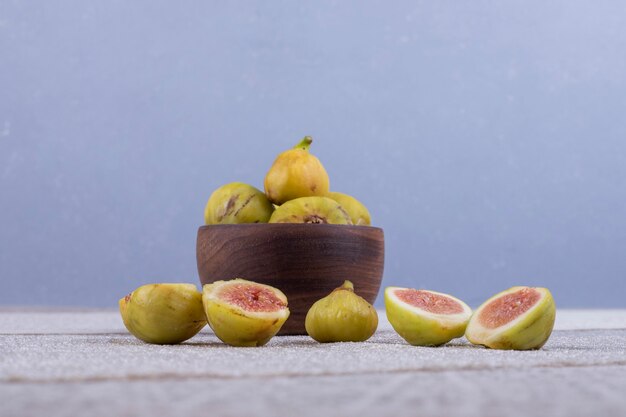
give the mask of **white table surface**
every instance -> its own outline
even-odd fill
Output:
[[[626,416],[626,310],[560,310],[552,337],[542,350],[523,352],[498,351],[472,346],[463,337],[437,349],[408,346],[392,329],[381,312],[379,329],[373,338],[364,343],[319,344],[307,337],[276,337],[262,348],[235,348],[224,345],[207,328],[188,342],[175,346],[159,346],[144,344],[127,333],[117,312],[86,310],[32,310],[0,309],[0,416],[160,415],[197,416],[402,416]]]

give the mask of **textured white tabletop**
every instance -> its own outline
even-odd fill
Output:
[[[275,337],[263,348],[236,348],[225,346],[207,329],[186,343],[176,346],[146,345],[126,332],[116,311],[31,311],[0,309],[0,416],[40,415],[57,416],[93,415],[270,416],[287,415],[458,416],[626,416],[626,310],[560,310],[552,337],[542,350],[527,352],[496,351],[470,345],[465,339],[458,339],[441,348],[410,347],[391,328],[381,312],[381,323],[375,336],[366,343],[319,344],[307,337]]]

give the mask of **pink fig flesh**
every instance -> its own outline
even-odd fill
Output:
[[[541,294],[533,288],[523,288],[513,293],[507,294],[492,301],[482,309],[478,318],[481,325],[486,328],[492,329],[500,327],[512,321],[527,311],[541,299]]]
[[[274,312],[286,308],[286,303],[278,297],[274,292],[269,289],[261,287],[257,285],[241,283],[226,286],[219,292],[219,298],[230,304],[238,307],[246,311],[257,312]]]
[[[412,289],[395,290],[396,297],[407,304],[421,309],[434,314],[458,314],[464,311],[463,307],[456,301],[448,297],[427,291]]]

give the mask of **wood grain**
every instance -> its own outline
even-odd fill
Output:
[[[314,302],[328,294],[347,279],[354,283],[355,292],[372,304],[379,292],[384,266],[384,234],[382,229],[374,227],[318,224],[242,224],[238,225],[213,225],[199,227],[197,239],[197,263],[200,280],[203,285],[214,281],[242,278],[276,287],[286,294],[291,314],[279,334],[300,335],[306,334],[304,322],[307,311]]]

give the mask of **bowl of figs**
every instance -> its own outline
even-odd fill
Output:
[[[349,194],[330,191],[329,177],[321,161],[310,152],[311,138],[307,136],[294,147],[279,154],[265,176],[263,191],[249,184],[234,182],[221,186],[210,195],[204,211],[205,224],[198,229],[196,250],[197,264],[200,281],[203,286],[239,279],[265,285],[282,293],[278,299],[261,291],[237,290],[231,285],[231,301],[243,308],[268,317],[283,301],[289,312],[288,317],[280,327],[278,335],[306,335],[305,319],[313,304],[338,288],[346,281],[351,281],[352,290],[369,303],[374,303],[380,289],[384,265],[384,234],[382,229],[371,225],[370,213],[364,204]]]

